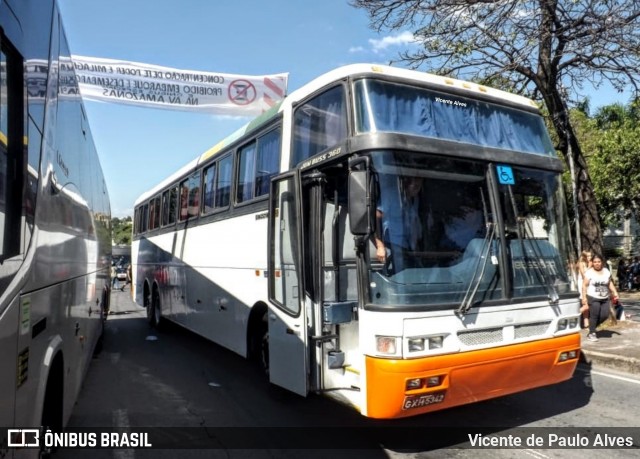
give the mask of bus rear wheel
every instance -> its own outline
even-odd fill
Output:
[[[161,324],[162,318],[160,303],[160,299],[158,291],[154,289],[152,297],[147,315],[148,315],[151,326],[155,328],[159,328]]]
[[[149,289],[145,286],[144,294],[143,299],[143,304],[146,311],[147,320],[150,325],[152,325],[153,316],[152,303],[151,295]]]
[[[151,294],[146,288],[145,290],[144,299],[144,306],[146,310],[146,314],[148,322],[152,327],[157,328],[160,326],[161,321],[162,317],[160,305],[160,300],[158,291],[155,288]]]

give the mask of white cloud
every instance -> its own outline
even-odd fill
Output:
[[[349,49],[349,53],[358,53],[363,52],[366,50],[361,46],[354,46],[350,48]]]
[[[414,35],[410,31],[405,31],[401,33],[394,36],[388,36],[381,39],[369,39],[369,42],[372,47],[374,53],[379,53],[386,50],[388,48],[394,46],[398,46],[412,44],[416,42]]]

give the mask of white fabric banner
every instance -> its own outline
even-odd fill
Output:
[[[73,55],[72,60],[81,94],[84,99],[166,109],[204,112],[208,113],[245,116],[259,115],[281,101],[286,94],[288,73],[259,76],[249,76],[188,70],[183,70],[141,63]]]

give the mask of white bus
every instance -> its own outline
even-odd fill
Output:
[[[533,101],[483,86],[408,70],[365,64],[343,67],[325,74],[287,96],[280,105],[225,139],[136,200],[132,254],[136,302],[145,307],[152,325],[168,319],[263,365],[271,382],[299,394],[326,393],[375,418],[398,418],[495,397],[570,379],[576,366],[580,348],[578,295],[571,270],[573,260],[560,176],[562,168],[539,112]],[[409,180],[421,182],[410,211],[400,187]],[[399,241],[409,215],[414,213],[412,246]]]
[[[55,432],[60,432],[70,416],[95,348],[99,343],[109,303],[110,227],[110,208],[107,190],[81,100],[77,97],[64,97],[59,93],[58,70],[60,63],[71,58],[57,5],[54,0],[2,0],[0,4],[0,148],[0,326],[0,426],[11,429],[29,429],[50,428]],[[8,448],[9,444],[20,444],[21,438],[7,440],[5,430],[0,441],[0,457],[20,457],[38,454],[38,450]],[[38,62],[37,86],[43,85],[44,91],[31,92],[34,62]]]

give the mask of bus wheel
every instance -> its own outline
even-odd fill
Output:
[[[258,356],[259,360],[259,364],[261,368],[265,375],[269,376],[269,340],[268,325],[266,319],[267,317],[265,313],[264,320],[260,323],[259,340],[258,344],[259,346],[259,352]]]
[[[145,286],[143,300],[143,304],[145,308],[146,312],[147,320],[150,325],[153,325],[153,321],[154,313],[152,306],[151,295],[148,289],[145,284]]]
[[[155,328],[160,328],[162,317],[159,294],[155,289],[152,295],[152,299],[148,311],[147,315],[150,316],[150,324]]]
[[[102,352],[104,345],[105,334],[105,330],[106,322],[108,314],[108,304],[109,296],[106,290],[102,293],[102,298],[100,308],[100,325],[99,336],[95,346],[93,355],[96,356]]]
[[[54,432],[61,432],[63,424],[63,362],[59,354],[54,359],[50,369],[45,392],[41,421],[41,425],[45,429],[50,429]],[[50,458],[54,449],[45,447],[43,443],[39,452],[39,458]]]

